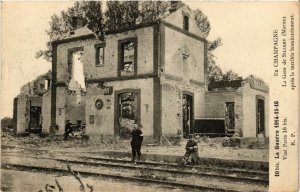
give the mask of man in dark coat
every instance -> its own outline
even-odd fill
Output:
[[[199,162],[198,147],[197,142],[193,140],[192,134],[191,136],[190,134],[189,139],[186,145],[186,152],[185,156],[186,162],[185,160],[184,164],[190,164],[194,163],[195,164]]]
[[[143,139],[142,131],[139,129],[143,126],[139,125],[141,126],[136,125],[138,124],[134,124],[133,127],[133,131],[131,132],[132,138],[131,142],[132,152],[132,162],[136,162],[136,155],[137,157],[137,161],[139,161],[141,156],[141,147]]]
[[[70,121],[71,120],[67,120],[65,127],[64,140],[68,140],[68,137],[71,132],[72,134],[73,129],[72,131],[72,127]]]

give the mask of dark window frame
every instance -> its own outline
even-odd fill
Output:
[[[263,113],[263,134],[265,138],[266,136],[266,113],[265,115],[266,109],[266,100],[264,96],[260,95],[256,95],[255,97],[256,113],[256,137],[258,137],[258,125],[259,127],[258,123],[259,121],[258,116],[259,100],[263,101],[264,110]]]
[[[189,26],[190,28],[189,21],[190,16],[188,14],[184,13],[183,14],[183,28],[185,31],[189,31]]]
[[[135,43],[134,44],[134,67],[133,76],[136,76],[137,74],[137,70],[138,62],[137,64],[138,47],[138,38],[136,37],[133,37],[124,39],[118,41],[118,66],[117,71],[118,77],[121,77],[121,72],[124,66],[124,44],[131,42]]]
[[[101,67],[105,65],[105,49],[106,43],[101,43],[97,44],[93,47],[95,47],[95,66],[97,67]],[[99,57],[101,49],[103,49],[103,64],[100,64],[100,60]]]

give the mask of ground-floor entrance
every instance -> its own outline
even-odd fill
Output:
[[[182,119],[183,133],[183,137],[187,139],[190,134],[193,134],[194,113],[193,108],[193,95],[191,94],[183,94],[182,97]]]
[[[115,118],[115,126],[114,135],[120,138],[121,139],[130,139],[131,137],[131,132],[133,128],[133,124],[135,123],[139,124],[140,122],[140,111],[141,113],[140,105],[141,101],[140,94],[140,90],[130,89],[126,90],[115,91],[115,103],[116,107]]]
[[[264,100],[260,98],[258,98],[257,101],[257,109],[256,114],[257,112],[256,116],[257,122],[257,136],[258,134],[262,135],[265,135],[265,107]]]
[[[42,109],[40,106],[30,106],[30,111],[29,128],[29,132],[32,133],[40,133],[42,129],[42,117],[41,113]]]
[[[235,112],[234,107],[235,103],[233,102],[225,102],[225,126],[226,134],[234,134],[235,126]]]

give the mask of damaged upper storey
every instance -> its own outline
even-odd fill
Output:
[[[39,76],[34,80],[27,83],[22,86],[20,90],[20,95],[37,96],[41,96],[50,89],[51,85],[52,76],[51,73],[52,73],[50,69],[48,72],[44,74]]]
[[[53,58],[53,69],[57,76],[57,85],[67,86],[70,79],[67,74],[71,70],[65,68],[65,63],[71,63],[72,52],[80,50],[82,54],[83,69],[86,82],[110,81],[116,78],[137,78],[141,75],[145,76],[164,76],[179,80],[184,80],[190,83],[205,85],[205,78],[202,73],[206,76],[207,60],[206,62],[207,40],[202,37],[194,19],[192,11],[185,5],[181,4],[177,10],[165,15],[155,22],[139,24],[129,30],[108,31],[104,41],[99,41],[94,33],[85,26],[79,28],[66,35],[62,39],[54,41],[52,44],[54,48]],[[192,69],[200,72],[194,75],[191,72],[191,79],[185,80]],[[182,62],[188,62],[188,67],[183,66]],[[187,74],[183,74],[184,69]],[[201,61],[203,65],[199,64]]]
[[[189,134],[195,118],[205,116],[204,99],[207,87],[205,82],[207,66],[207,41],[200,34],[191,10],[183,4],[170,14],[166,15],[155,22],[144,24],[140,24],[129,30],[123,30],[106,33],[105,41],[99,41],[93,33],[85,27],[79,28],[63,38],[52,43],[52,59],[53,81],[51,96],[51,126],[63,127],[66,120],[70,118],[68,100],[65,96],[66,88],[70,87],[74,65],[74,58],[78,58],[82,64],[86,94],[85,119],[87,133],[94,135],[104,135],[121,136],[123,127],[135,122],[143,124],[144,128],[143,133],[147,136],[159,137],[163,134],[166,135],[171,134],[175,135],[179,132],[184,132],[185,137]]]

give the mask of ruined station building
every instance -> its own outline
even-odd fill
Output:
[[[36,133],[38,134],[42,132],[42,126],[43,118],[42,109],[47,110],[45,103],[43,101],[43,97],[50,91],[52,75],[50,69],[48,72],[44,74],[39,76],[34,80],[27,83],[22,86],[18,95],[14,98],[13,113],[14,133],[17,135],[27,135],[30,133]],[[49,110],[50,112],[50,107]]]
[[[207,57],[207,41],[202,37],[194,19],[193,13],[185,4],[177,4],[163,17],[152,23],[140,24],[128,31],[112,31],[106,33],[105,41],[99,41],[91,30],[84,26],[78,28],[63,38],[52,43],[53,49],[52,61],[53,79],[53,84],[51,92],[51,115],[44,118],[43,133],[55,132],[59,134],[63,134],[65,121],[69,118],[73,124],[78,120],[85,124],[87,134],[92,138],[128,138],[133,123],[141,124],[145,140],[155,140],[163,136],[181,135],[186,138],[191,132],[195,118],[201,118],[205,116],[205,102]],[[68,94],[72,88],[74,93],[85,100],[85,109],[70,108]],[[83,77],[75,79],[76,69],[82,68]],[[73,111],[76,116],[69,114]],[[52,127],[59,127],[58,131]]]
[[[182,138],[186,138],[191,134],[210,136],[231,136],[240,137],[263,146],[268,142],[269,132],[268,114],[269,110],[269,87],[263,80],[250,76],[244,80],[216,82],[207,86],[207,41],[202,37],[195,21],[193,13],[187,6],[180,2],[172,2],[169,10],[154,22],[139,24],[127,30],[108,31],[104,41],[99,41],[95,34],[85,26],[79,26],[61,39],[52,42],[52,74],[47,73],[22,88],[21,93],[14,101],[14,117],[17,134],[31,133],[52,134],[63,135],[66,120],[70,120],[73,125],[84,128],[91,139],[100,140],[128,139],[134,123],[140,124],[146,142],[154,142]]]
[[[205,120],[196,121],[196,128],[195,132],[200,132],[203,134],[210,134],[242,137],[249,141],[261,141],[261,143],[268,143],[269,131],[269,87],[264,81],[251,75],[243,80],[225,81],[221,81],[212,83],[205,95],[206,115]]]

